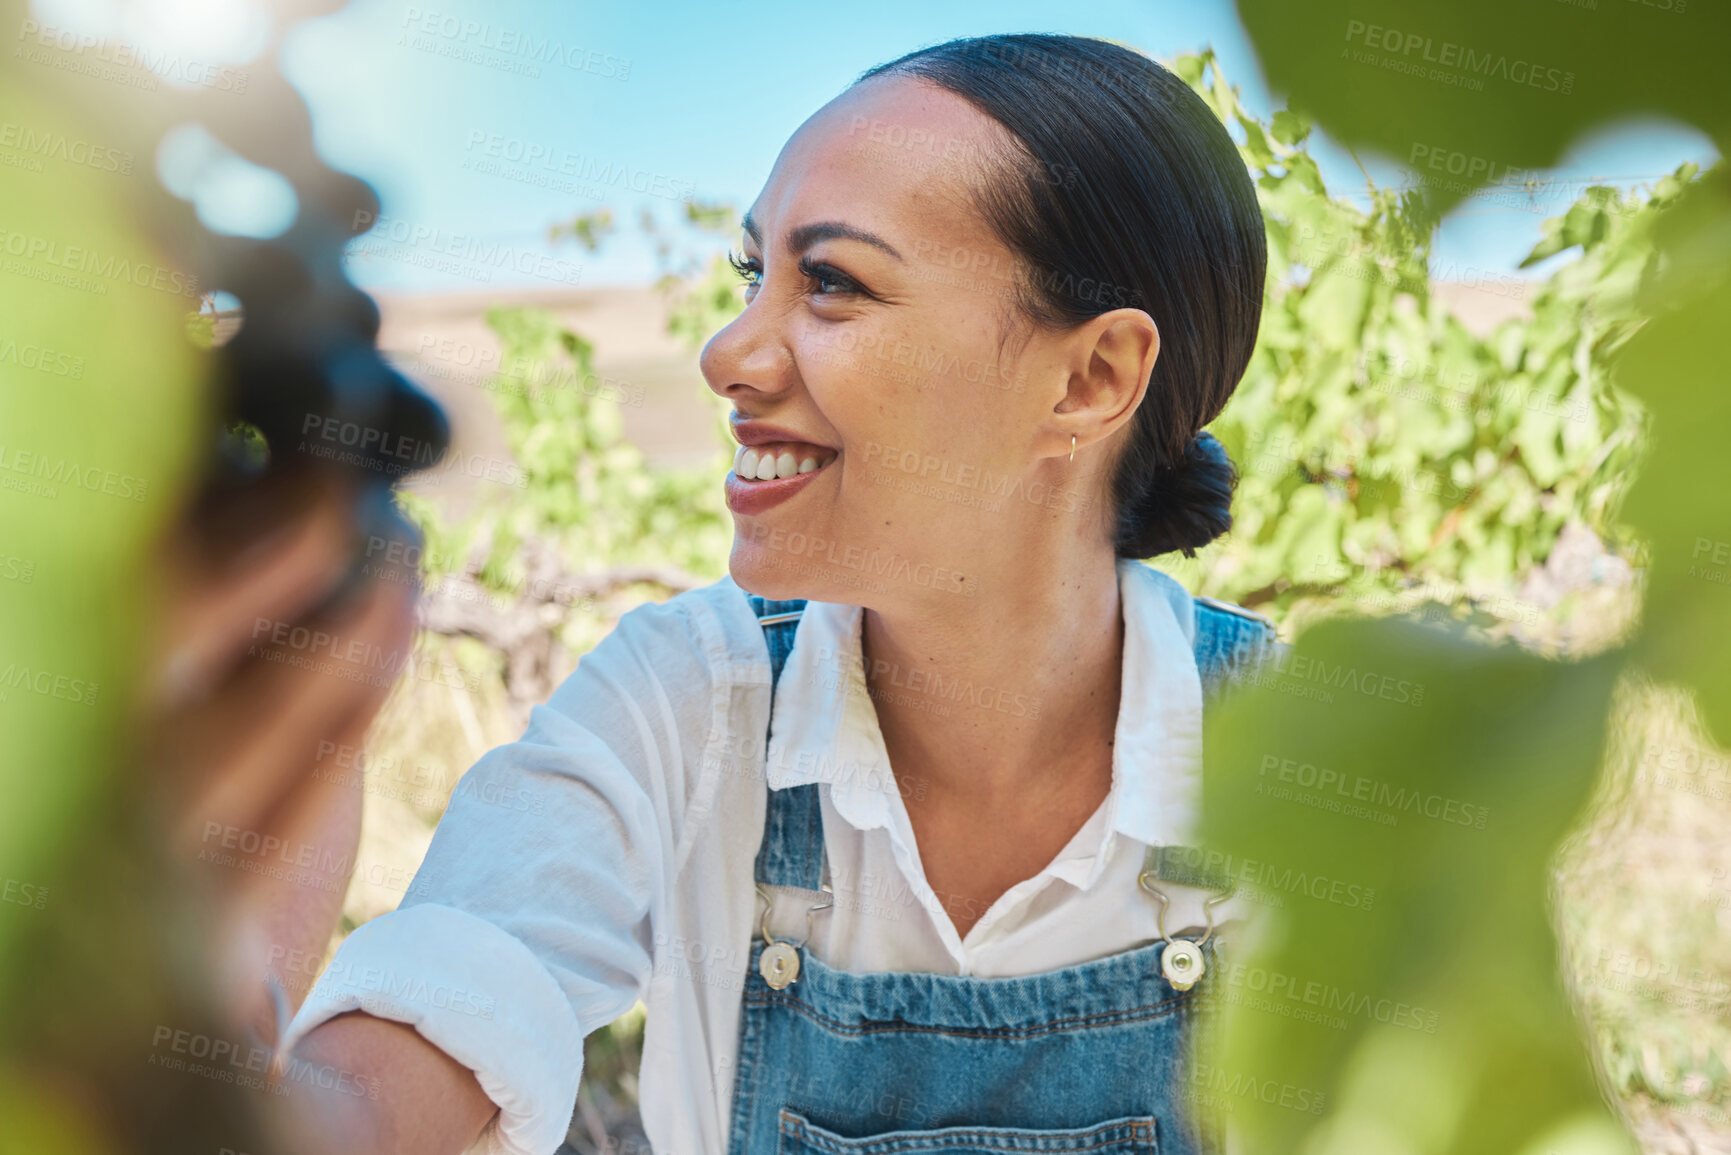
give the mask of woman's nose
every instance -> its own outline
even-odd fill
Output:
[[[790,387],[796,378],[794,363],[780,319],[760,296],[706,343],[700,356],[700,369],[711,391],[731,400],[745,393],[779,393]]]

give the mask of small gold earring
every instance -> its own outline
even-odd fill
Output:
[[[1077,440],[1076,435],[1072,435],[1072,444],[1069,459],[1073,463]]]

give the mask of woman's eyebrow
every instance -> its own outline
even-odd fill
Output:
[[[867,244],[880,249],[900,261],[903,257],[892,245],[874,233],[840,222],[818,222],[797,227],[789,235],[788,249],[792,253],[797,254],[824,240],[847,239]],[[763,242],[761,230],[748,211],[742,222],[744,230],[761,249]]]

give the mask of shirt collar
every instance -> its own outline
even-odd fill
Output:
[[[1125,628],[1121,704],[1115,732],[1111,790],[1102,808],[1050,866],[1050,872],[1084,887],[1099,875],[1114,832],[1148,845],[1183,844],[1193,836],[1200,811],[1202,690],[1193,652],[1194,612],[1190,595],[1173,578],[1136,560],[1119,559],[1117,567]],[[766,775],[773,790],[815,782],[829,782],[831,806],[857,828],[892,827],[892,806],[897,790],[862,667],[861,607],[809,601],[775,694]]]
[[[889,824],[888,796],[897,789],[864,673],[861,640],[863,610],[858,606],[808,601],[774,696],[766,776],[769,788],[780,789],[817,782],[831,784],[831,801],[851,823],[863,829]]]

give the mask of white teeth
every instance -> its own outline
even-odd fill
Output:
[[[736,452],[732,470],[738,478],[745,481],[763,481],[790,478],[815,471],[821,467],[817,456],[809,454],[801,458],[792,450],[757,449],[741,446]]]

